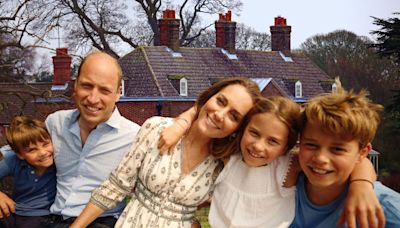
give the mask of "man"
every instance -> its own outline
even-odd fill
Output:
[[[119,163],[123,156],[129,149],[140,127],[136,124],[121,116],[115,104],[120,98],[122,71],[116,59],[106,53],[96,52],[88,55],[82,62],[79,68],[73,95],[77,108],[73,110],[61,110],[49,115],[46,121],[47,126],[53,141],[55,162],[57,169],[57,192],[55,201],[50,210],[54,215],[48,222],[47,226],[54,227],[68,227],[80,213],[90,198],[91,191],[102,183]],[[125,204],[121,203],[115,208],[104,213],[102,217],[93,222],[92,226],[113,227],[117,217],[122,211]]]

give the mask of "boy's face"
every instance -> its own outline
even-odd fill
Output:
[[[16,153],[18,157],[22,160],[26,160],[27,164],[28,163],[36,169],[34,170],[43,170],[49,167],[53,164],[53,147],[52,143],[50,139],[48,139],[42,142],[39,141],[35,143],[31,143],[28,147]]]
[[[267,113],[261,113],[253,116],[247,125],[243,134],[240,145],[243,158],[246,164],[253,167],[263,166],[270,163],[279,156],[284,154],[287,148],[289,129],[281,120],[279,120],[275,114]]]
[[[325,132],[321,130],[321,126],[315,124],[307,123],[305,128],[302,133],[300,142],[299,161],[302,169],[307,177],[310,186],[320,188],[321,190],[333,187],[339,191],[341,191],[354,168],[357,163],[368,154],[370,148],[370,144],[360,150],[358,139],[346,140],[334,134]]]

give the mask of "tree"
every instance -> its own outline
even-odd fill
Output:
[[[358,90],[365,88],[369,90],[375,102],[386,104],[389,102],[390,87],[392,82],[396,76],[396,69],[392,62],[387,59],[380,59],[374,49],[367,47],[372,41],[365,37],[361,37],[351,32],[343,30],[339,30],[323,35],[317,35],[307,39],[301,46],[301,50],[323,70],[332,77],[339,76],[343,85],[347,88],[351,88]]]
[[[162,10],[167,7],[175,9],[180,20],[180,42],[181,46],[188,46],[198,38],[211,24],[203,24],[200,18],[204,15],[222,12],[228,9],[239,10],[242,4],[239,0],[180,0],[174,5],[170,2],[166,3],[160,0],[136,0],[130,3],[137,13],[136,15],[126,9],[130,7],[123,1],[100,0],[96,1],[84,0],[53,0],[53,9],[57,9],[59,15],[54,15],[59,21],[61,25],[66,31],[66,39],[69,45],[77,49],[86,48],[88,44],[96,48],[110,53],[119,58],[119,51],[116,46],[126,45],[125,47],[135,48],[139,45],[148,45],[150,42],[157,43],[159,35],[158,22]]]
[[[398,63],[400,63],[400,18],[395,17],[387,19],[387,20],[374,17],[373,16],[374,20],[373,24],[380,26],[380,29],[370,33],[377,35],[377,42],[372,44],[371,43],[371,47],[377,48],[378,52],[381,56],[388,57],[388,56],[396,58]],[[400,15],[400,12],[398,12],[393,15]]]
[[[27,75],[31,75],[34,67],[34,61],[36,54],[32,44],[26,44],[24,37],[35,37],[32,27],[35,21],[39,16],[30,12],[33,7],[33,1],[27,0],[24,1],[4,1],[0,2],[0,12],[2,16],[0,16],[0,73],[1,71],[0,80],[3,81],[24,81]]]
[[[241,23],[238,22],[236,32],[236,48],[244,50],[254,50],[265,51],[271,48],[271,41],[270,36],[266,33],[258,32],[252,28]],[[211,29],[208,29],[188,46],[192,47],[215,47],[215,31]]]

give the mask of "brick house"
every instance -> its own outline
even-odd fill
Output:
[[[270,26],[272,51],[239,50],[235,48],[235,38],[236,22],[231,20],[231,12],[219,15],[219,19],[215,22],[216,36],[215,47],[205,48],[199,48],[179,47],[179,30],[180,20],[175,18],[175,12],[171,10],[164,10],[163,17],[159,20],[160,38],[158,46],[139,47],[119,59],[124,74],[123,87],[123,93],[117,105],[122,115],[140,124],[149,117],[155,115],[174,116],[192,106],[198,94],[203,90],[222,78],[236,76],[248,77],[257,82],[264,95],[280,95],[289,97],[297,102],[304,102],[314,95],[332,90],[333,80],[306,57],[299,53],[291,53],[290,48],[290,40],[291,26],[286,25],[286,19],[281,17],[275,18],[275,24]],[[2,92],[15,87],[28,91],[40,91],[43,96],[32,97],[24,96],[28,105],[24,105],[24,113],[43,119],[50,113],[56,110],[75,107],[69,99],[72,88],[70,68],[71,59],[66,48],[58,48],[53,58],[54,70],[54,79],[52,83],[15,84],[11,85],[0,83],[0,98],[11,101],[15,100],[18,96]],[[0,112],[0,125],[7,125],[12,117],[20,113],[9,107]]]

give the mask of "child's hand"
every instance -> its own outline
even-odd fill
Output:
[[[181,123],[176,120],[175,120],[173,124],[170,126],[164,129],[160,135],[160,136],[158,147],[159,151],[160,149],[160,154],[165,154],[165,152],[168,152],[168,154],[172,154],[173,150],[175,146],[183,135],[186,133],[187,129],[185,129]]]
[[[11,213],[15,213],[15,211],[16,203],[10,198],[5,194],[1,192],[0,193],[0,218],[6,217],[10,216]]]
[[[341,216],[338,221],[338,225],[343,225],[341,224],[347,223],[348,228],[357,228],[356,224],[358,224],[360,228],[376,227],[383,228],[385,225],[385,218],[383,210],[375,194],[370,182],[366,181],[355,181],[350,183],[349,190],[343,209]]]

